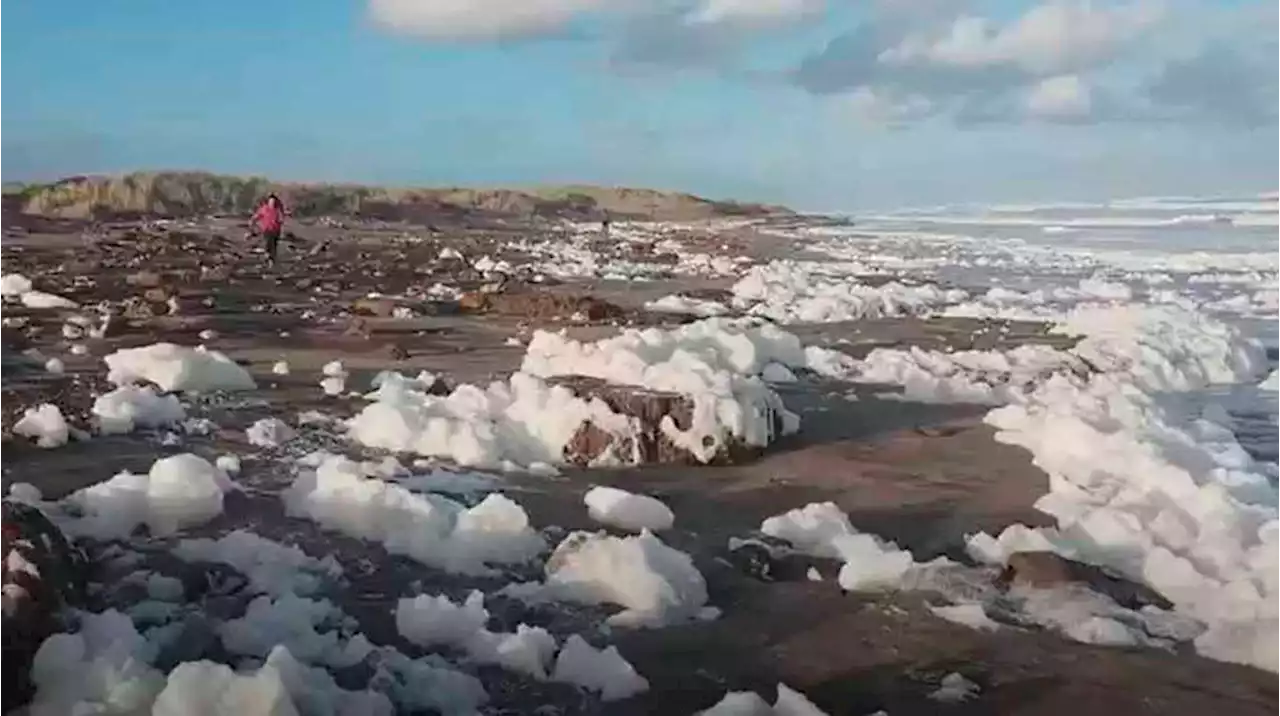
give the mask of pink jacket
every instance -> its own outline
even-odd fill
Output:
[[[264,232],[279,232],[282,228],[284,217],[283,209],[270,202],[266,202],[258,208],[253,217],[252,222],[257,225],[260,230]]]

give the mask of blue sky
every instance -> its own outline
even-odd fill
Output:
[[[194,168],[295,179],[413,184],[502,185],[572,182],[654,186],[723,197],[776,201],[807,209],[843,209],[980,201],[1026,201],[1162,194],[1216,194],[1275,190],[1277,183],[1277,8],[1271,0],[974,1],[944,0],[224,0],[218,3],[69,1],[8,3],[3,24],[2,172],[6,180],[155,168]]]

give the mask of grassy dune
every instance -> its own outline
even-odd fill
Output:
[[[688,194],[642,189],[589,186],[567,186],[525,189],[399,188],[335,184],[278,183],[265,178],[228,176],[201,172],[147,172],[116,176],[73,177],[52,183],[4,187],[9,200],[17,203],[23,213],[44,216],[82,219],[133,216],[178,217],[200,215],[249,213],[268,192],[279,193],[296,216],[363,216],[393,220],[427,220],[433,217],[475,214],[516,217],[551,216],[587,219],[610,217],[674,220],[787,213],[782,207],[709,200]]]

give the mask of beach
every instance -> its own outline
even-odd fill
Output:
[[[35,672],[34,704],[103,703],[129,686],[138,702],[173,703],[202,678],[263,698],[282,688],[308,713],[700,713],[732,692],[756,691],[772,704],[782,683],[826,714],[1064,714],[1093,709],[1140,714],[1274,711],[1277,629],[1276,310],[1275,198],[1227,201],[1165,200],[1064,207],[965,207],[847,217],[727,216],[676,221],[509,220],[435,227],[358,217],[299,218],[272,268],[234,217],[7,223],[4,245],[4,487],[11,500],[36,505],[86,548],[96,572],[69,666]]]

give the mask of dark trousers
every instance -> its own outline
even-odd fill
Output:
[[[264,231],[262,235],[265,243],[265,248],[269,261],[273,264],[277,261],[278,247],[280,236],[280,231]]]

